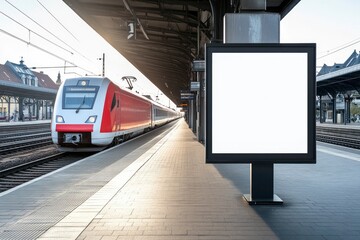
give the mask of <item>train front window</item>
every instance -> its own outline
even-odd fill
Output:
[[[66,109],[77,109],[77,111],[80,109],[92,109],[97,95],[98,89],[99,88],[95,86],[93,87],[87,86],[89,87],[80,87],[76,86],[72,87],[73,86],[68,86],[64,88],[63,103],[63,108]]]

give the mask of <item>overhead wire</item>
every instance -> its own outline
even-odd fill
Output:
[[[48,42],[65,51],[71,54],[73,54],[73,52],[67,49],[65,49],[65,48],[50,40],[46,38],[34,31],[24,25],[11,17],[5,13],[1,11],[0,12],[0,13],[4,15],[6,17],[13,21],[24,28],[30,32],[31,32],[37,36]]]
[[[75,35],[62,24],[61,21],[58,20],[45,6],[38,0],[37,1],[50,15],[64,28],[72,37],[78,41],[78,40]]]
[[[346,43],[342,44],[341,45],[330,49],[326,51],[321,52],[320,54],[326,54],[330,52],[338,49],[342,47],[352,43],[356,41],[360,40],[360,37],[359,37],[355,39]]]
[[[37,45],[27,41],[9,32],[5,30],[0,28],[0,32],[4,33],[5,34],[22,42],[26,44],[36,48],[52,56],[62,60],[70,63],[75,66],[77,66],[69,61],[68,61],[64,58],[49,51]]]
[[[38,26],[48,33],[54,37],[62,43],[64,44],[83,57],[89,60],[90,61],[89,59],[72,47],[60,38],[54,34],[37,22],[32,18],[25,13],[7,0],[4,1],[6,2],[18,11],[29,19]]]
[[[93,75],[97,75],[96,74],[89,70],[79,66],[72,62],[52,52],[47,50],[44,48],[30,42],[30,33],[33,33],[44,40],[72,54],[73,55],[74,53],[54,42],[42,36],[9,16],[2,11],[0,11],[3,15],[18,24],[24,28],[29,31],[29,40],[27,41],[5,30],[0,28],[0,32],[1,32],[26,44],[44,52],[54,57],[62,60],[66,62]],[[84,58],[91,62],[91,60],[73,48],[48,30],[38,23],[25,13],[12,4],[7,0],[5,0],[5,1],[18,11],[20,12],[47,32],[73,50]],[[50,11],[48,11],[51,15]]]
[[[328,53],[324,55],[317,58],[318,59],[320,59],[333,54],[347,48],[360,42],[360,38],[358,38],[356,39],[351,41],[338,47],[334,48],[333,49],[328,51]],[[330,51],[332,52],[329,52]]]
[[[85,71],[94,75],[96,74],[91,71],[79,66],[72,62],[62,57],[47,50],[37,45],[27,41],[5,30],[1,28],[0,27],[0,32],[1,32],[24,43],[35,48],[48,54],[54,57],[64,61],[71,64],[72,65]]]
[[[96,75],[96,74],[91,71],[79,66],[72,62],[62,57],[47,50],[37,45],[30,42],[28,42],[19,37],[16,36],[3,29],[0,28],[0,32],[1,32],[24,43],[44,52],[54,57],[64,61],[71,64],[72,65],[87,72],[91,74]]]

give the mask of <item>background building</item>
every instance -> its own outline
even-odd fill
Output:
[[[42,72],[35,72],[29,69],[24,63],[22,58],[19,64],[18,64],[7,61],[4,65],[0,64],[0,121],[26,121],[47,119],[51,119],[53,109],[53,105],[58,87],[60,87],[50,77]]]

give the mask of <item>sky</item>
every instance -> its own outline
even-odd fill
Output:
[[[146,94],[151,95],[154,99],[158,96],[161,103],[167,106],[176,107],[173,103],[139,71],[120,54],[77,15],[62,0],[0,0],[0,64],[5,64],[6,61],[17,63],[23,58],[24,62],[29,68],[36,67],[35,71],[42,71],[55,81],[59,72],[62,80],[73,77],[77,77],[86,75],[98,75],[102,74],[103,61],[99,60],[105,52],[105,76],[124,87],[128,86],[126,82],[121,79],[124,76],[135,76],[138,80],[133,83],[134,87],[133,91],[137,91],[142,94]],[[66,63],[67,69],[63,68]]]
[[[359,12],[360,8],[360,0],[301,0],[289,14],[285,16],[281,22],[280,32],[281,38],[280,42],[284,42],[316,43],[317,47],[317,66],[320,67],[324,64],[331,65],[335,63],[344,63],[354,50],[360,52],[360,16]]]
[[[43,71],[55,81],[59,71],[62,79],[83,75],[98,75],[102,73],[102,61],[98,60],[105,52],[105,75],[114,81],[119,82],[121,86],[127,86],[125,82],[121,80],[121,76],[135,76],[138,80],[134,84],[135,89],[142,94],[148,94],[154,97],[158,95],[162,104],[169,105],[169,100],[142,74],[79,17],[61,0],[0,0],[0,64],[4,64],[7,60],[18,63],[22,57],[28,67],[38,67],[33,71]],[[324,64],[330,65],[344,62],[354,50],[360,51],[360,16],[358,12],[360,8],[360,0],[302,0],[295,7],[281,22],[281,43],[304,43],[308,42],[317,44],[317,66],[321,67]],[[57,68],[52,68],[52,67],[75,66],[79,67]]]

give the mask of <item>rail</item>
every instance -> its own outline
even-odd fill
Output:
[[[349,128],[333,126],[319,126],[319,124],[316,128],[316,140],[318,141],[330,143],[332,144],[344,146],[352,148],[360,149],[360,128]]]

